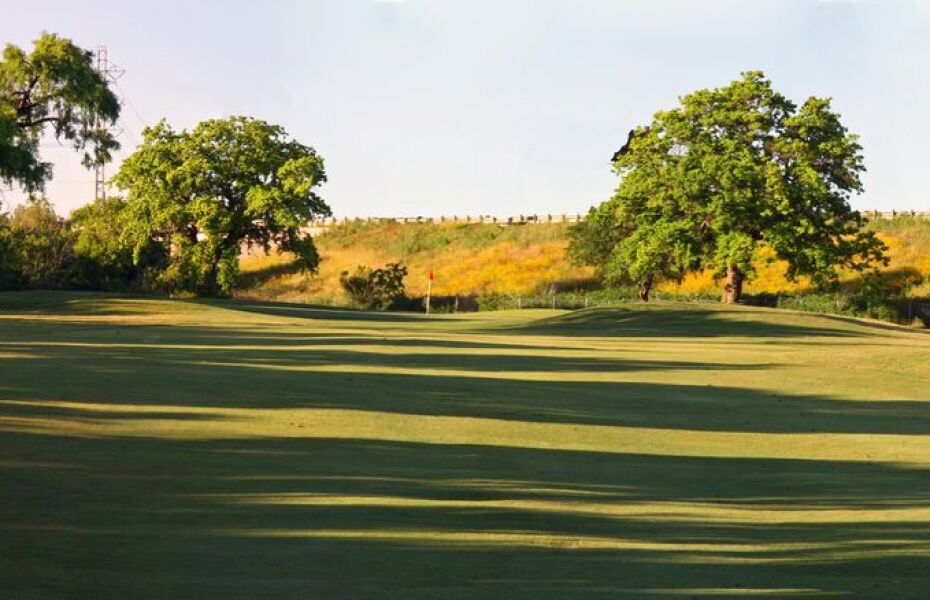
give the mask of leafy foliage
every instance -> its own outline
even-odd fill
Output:
[[[615,223],[612,212],[605,203],[598,207],[592,207],[585,219],[570,226],[567,231],[569,243],[567,250],[569,257],[575,265],[589,265],[594,267],[598,276],[610,283],[629,282],[628,273],[622,269],[613,270],[608,268],[614,248],[632,233],[620,223]]]
[[[763,247],[771,249],[776,259],[786,261],[786,277],[791,281],[804,274],[820,285],[837,279],[839,267],[861,272],[885,261],[882,242],[872,232],[863,229],[866,220],[849,206],[850,195],[861,191],[862,155],[856,136],[849,134],[825,99],[811,97],[799,107],[773,89],[761,72],[753,71],[723,88],[701,90],[683,97],[678,108],[657,112],[649,126],[636,128],[628,147],[617,154],[614,166],[622,181],[613,197],[595,210],[596,219],[576,230],[573,242],[575,256],[639,283],[653,276],[679,280],[688,271],[711,268],[734,286],[732,298],[738,301],[743,278],[750,275]]]
[[[8,186],[16,182],[29,191],[41,190],[45,182],[51,177],[52,165],[39,157],[39,141],[47,125],[57,139],[70,142],[76,150],[83,151],[83,163],[87,166],[108,161],[119,145],[108,127],[117,121],[120,110],[118,99],[108,87],[104,78],[94,70],[92,53],[75,46],[71,41],[53,34],[44,33],[35,41],[33,50],[29,53],[14,45],[6,45],[0,63],[0,181]]]
[[[0,213],[0,290],[17,289],[22,286],[22,272],[17,249],[17,236],[6,214]]]
[[[14,209],[10,215],[0,215],[0,290],[19,289],[60,289],[105,290],[150,289],[152,282],[148,276],[153,270],[164,266],[166,259],[157,246],[149,247],[136,265],[132,259],[132,249],[123,242],[120,235],[122,200],[116,196],[76,209],[69,220],[60,217],[47,199],[37,197]]]
[[[66,287],[69,277],[69,269],[73,260],[73,247],[71,235],[64,220],[57,215],[52,205],[46,199],[34,199],[29,202],[17,206],[12,212],[9,221],[13,244],[12,249],[15,263],[19,270],[19,278],[22,284],[29,287],[48,288]]]
[[[130,287],[152,288],[158,272],[167,266],[167,256],[164,247],[153,242],[140,251],[137,262],[133,260],[133,248],[122,236],[124,214],[126,203],[124,199],[116,196],[110,196],[105,199],[99,199],[72,212],[70,222],[74,243],[75,264],[72,275],[72,286],[81,289],[115,290]]]
[[[404,279],[407,274],[407,267],[396,263],[389,263],[385,267],[373,269],[362,266],[357,267],[355,273],[351,274],[347,271],[342,272],[340,276],[340,282],[345,291],[356,304],[367,308],[384,309],[392,307],[405,298],[405,288]]]
[[[326,180],[323,159],[310,147],[289,139],[283,128],[257,119],[238,116],[225,119],[203,121],[192,130],[175,131],[165,121],[145,130],[143,145],[125,161],[113,182],[129,192],[124,212],[125,238],[131,241],[136,259],[154,242],[170,250],[171,261],[162,278],[166,287],[208,294],[228,293],[235,282],[241,245],[259,245],[267,251],[273,247],[296,255],[300,268],[315,271],[320,260],[312,240],[298,229],[312,219],[331,215],[329,208],[314,190]]]

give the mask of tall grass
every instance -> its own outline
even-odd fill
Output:
[[[410,224],[350,222],[331,229],[316,240],[323,259],[319,273],[313,276],[288,268],[294,259],[288,256],[245,255],[242,261],[242,278],[238,295],[257,299],[339,304],[348,302],[338,280],[341,271],[352,271],[359,265],[378,267],[390,262],[400,262],[408,267],[407,290],[412,296],[425,295],[429,271],[435,273],[431,292],[440,296],[479,294],[530,294],[550,290],[589,286],[594,277],[591,269],[574,267],[566,257],[567,225],[561,223],[512,226],[493,224]]]
[[[316,239],[323,259],[318,275],[297,272],[290,256],[246,255],[242,262],[242,279],[237,295],[247,298],[327,304],[349,303],[339,283],[339,274],[361,265],[376,267],[395,261],[408,266],[407,291],[410,296],[424,296],[429,272],[435,273],[432,294],[449,297],[474,295],[484,299],[483,306],[561,305],[566,306],[601,304],[610,298],[626,298],[630,294],[605,291],[590,293],[596,287],[593,270],[572,265],[566,254],[568,225],[560,223],[514,226],[496,224],[372,223],[358,221],[336,226]],[[889,246],[890,263],[877,283],[888,306],[862,296],[863,284],[858,274],[843,274],[841,288],[828,294],[814,289],[807,278],[787,282],[784,263],[764,256],[744,291],[763,303],[800,308],[808,307],[887,318],[895,310],[904,318],[921,313],[919,308],[930,296],[930,220],[902,217],[895,219],[876,219],[868,224]],[[660,298],[712,298],[718,294],[720,284],[710,272],[691,274],[682,283],[664,282],[654,292]]]

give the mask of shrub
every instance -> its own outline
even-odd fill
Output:
[[[52,204],[43,198],[35,198],[16,207],[9,218],[9,229],[11,250],[16,257],[10,257],[10,263],[18,266],[20,279],[27,287],[50,289],[64,288],[68,287],[71,266],[74,258],[74,237],[66,221],[57,215]]]
[[[477,296],[477,300],[479,311],[489,311],[502,310],[515,307],[512,304],[509,296],[497,293],[488,293]]]
[[[405,299],[405,288],[404,279],[407,274],[407,268],[397,263],[389,263],[383,268],[373,269],[363,266],[357,267],[355,273],[350,275],[348,271],[343,271],[340,276],[340,283],[353,302],[365,308],[378,309],[385,309],[395,307]]]

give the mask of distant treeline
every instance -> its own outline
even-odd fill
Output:
[[[555,223],[540,229],[500,228],[488,223],[478,227],[452,223],[405,226],[399,223],[354,221],[329,230],[317,239],[322,259],[320,273],[312,275],[290,268],[288,256],[245,257],[236,294],[250,298],[334,304],[351,304],[339,282],[339,274],[363,266],[378,267],[395,261],[407,265],[406,299],[393,305],[404,310],[423,310],[426,274],[435,271],[432,308],[437,312],[545,307],[569,309],[636,301],[636,289],[631,286],[601,286],[588,270],[572,265],[564,250],[570,224]],[[164,246],[154,244],[137,255],[119,241],[120,198],[113,198],[83,206],[66,219],[58,215],[49,201],[39,200],[20,205],[0,217],[0,289],[57,289],[167,292],[159,277],[170,261]],[[895,220],[881,218],[868,223],[890,247],[891,264],[876,278],[847,277],[831,290],[787,282],[780,277],[777,264],[759,266],[757,279],[749,284],[744,303],[784,308],[879,318],[900,323],[930,325],[930,220],[897,214]],[[719,293],[710,274],[698,274],[680,284],[669,282],[656,287],[657,300],[714,301]]]
[[[0,290],[47,289],[99,290],[103,291],[156,290],[156,274],[165,268],[169,257],[162,246],[152,245],[137,252],[120,241],[120,224],[117,217],[122,207],[121,199],[113,198],[87,205],[76,210],[68,220],[60,216],[46,199],[38,199],[16,206],[9,214],[0,214]]]

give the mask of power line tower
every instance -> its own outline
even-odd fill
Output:
[[[95,69],[103,78],[107,84],[114,83],[126,72],[115,64],[109,62],[108,55],[108,48],[104,45],[98,45],[95,55]],[[95,167],[95,199],[102,200],[106,198],[106,187],[105,164],[100,161]],[[97,129],[103,127],[103,123],[98,118],[96,125]],[[111,127],[111,131],[115,130]]]

